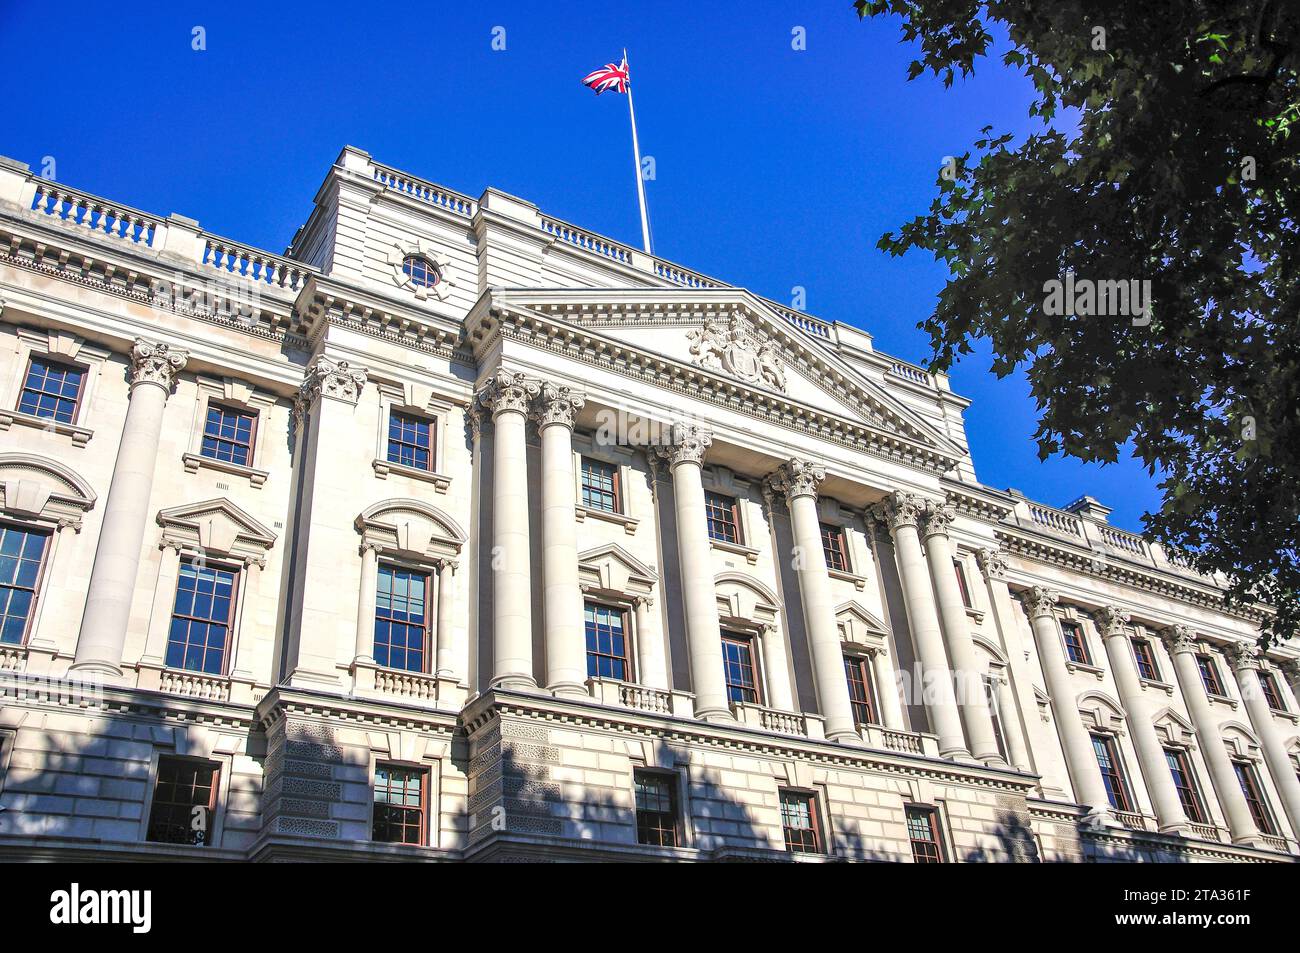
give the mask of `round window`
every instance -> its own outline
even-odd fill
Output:
[[[405,256],[403,263],[403,271],[410,280],[412,284],[419,288],[431,288],[438,284],[441,278],[440,272],[435,264],[423,256],[415,255]]]

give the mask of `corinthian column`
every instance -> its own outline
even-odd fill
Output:
[[[536,415],[542,443],[543,569],[545,644],[548,689],[558,696],[587,696],[585,684],[587,672],[582,593],[579,582],[575,520],[575,477],[573,463],[572,436],[576,413],[584,404],[584,398],[565,386],[546,383],[542,385]]]
[[[1179,686],[1192,718],[1198,740],[1210,774],[1212,786],[1228,823],[1234,844],[1253,845],[1259,842],[1259,831],[1253,820],[1221,736],[1206,693],[1196,658],[1198,648],[1195,633],[1186,625],[1174,625],[1164,630],[1162,634],[1173,660]]]
[[[825,469],[818,464],[792,458],[768,478],[773,490],[786,496],[790,513],[795,546],[794,563],[798,579],[805,624],[812,653],[815,683],[822,714],[826,721],[826,735],[829,740],[860,742],[854,718],[844,670],[843,651],[836,621],[827,566],[821,537],[817,505],[817,488],[825,477]],[[788,673],[769,673],[769,678],[788,677]]]
[[[1104,822],[1110,819],[1110,804],[1090,736],[1084,727],[1077,705],[1076,694],[1065,661],[1064,650],[1054,609],[1058,599],[1057,593],[1051,589],[1035,586],[1023,595],[1051,700],[1053,716],[1065,755],[1068,772],[1073,785],[1076,800],[1088,808],[1092,816]]]
[[[528,524],[528,479],[526,461],[526,419],[530,400],[541,391],[538,383],[512,371],[500,370],[479,393],[479,401],[491,410],[494,424],[493,519],[493,630],[494,662],[492,687],[536,688],[533,672],[529,529]]]
[[[145,530],[149,519],[149,505],[166,400],[189,356],[185,351],[136,338],[131,354],[130,397],[88,587],[84,612],[72,669],[121,676],[120,668]]]
[[[1261,657],[1257,646],[1251,643],[1240,643],[1233,646],[1229,655],[1251,723],[1259,739],[1265,759],[1293,831],[1300,838],[1300,781],[1296,775],[1296,769],[1279,739],[1271,709],[1260,684]]]
[[[1188,821],[1177,793],[1165,754],[1152,721],[1153,713],[1143,691],[1130,640],[1125,628],[1130,618],[1128,613],[1115,606],[1107,606],[1095,613],[1094,618],[1102,633],[1105,646],[1140,763],[1141,772],[1152,801],[1160,832],[1183,832]]]
[[[948,527],[956,516],[952,506],[928,503],[925,510],[924,535],[927,561],[938,599],[938,608],[948,655],[955,678],[959,707],[974,757],[988,764],[1005,765],[1005,761],[999,751],[988,705],[984,683],[976,665],[966,609],[957,581]]]
[[[695,696],[696,717],[713,721],[734,721],[726,693],[722,661],[720,625],[717,608],[702,477],[702,460],[712,441],[712,435],[696,426],[674,425],[670,445],[656,447],[655,452],[668,462],[672,476],[692,688]]]
[[[951,758],[969,758],[955,697],[953,684],[932,593],[933,589],[920,542],[918,527],[926,502],[916,495],[898,492],[893,494],[875,509],[874,515],[887,524],[893,536],[911,631],[922,668],[921,691],[933,729],[938,736],[941,756]]]

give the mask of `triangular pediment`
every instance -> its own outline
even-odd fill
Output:
[[[580,580],[585,586],[602,590],[625,593],[642,593],[647,591],[658,581],[658,573],[616,543],[607,543],[582,552],[578,557]]]
[[[164,538],[208,552],[241,557],[260,557],[275,544],[276,534],[228,499],[220,498],[202,502],[164,509],[157,514],[157,521],[164,531]]]
[[[697,376],[713,376],[730,388],[740,387],[799,408],[804,407],[896,437],[957,461],[966,452],[873,379],[838,356],[832,346],[776,314],[771,305],[741,289],[680,290],[674,289],[506,289],[493,292],[492,305],[515,309],[533,319],[583,329],[596,343],[596,350],[624,349],[680,363]],[[481,329],[471,327],[471,340]]]

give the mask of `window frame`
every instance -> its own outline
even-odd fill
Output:
[[[1286,714],[1290,713],[1273,672],[1257,668],[1256,672],[1262,696],[1272,712]]]
[[[1216,660],[1210,652],[1196,652],[1195,656],[1203,688],[1208,696],[1214,698],[1228,698]],[[1213,689],[1208,683],[1211,679],[1214,683]],[[1210,676],[1207,680],[1207,667]]]
[[[1262,835],[1274,837],[1280,836],[1280,829],[1276,818],[1263,787],[1261,777],[1254,761],[1233,756],[1231,759],[1238,782],[1252,818]]]
[[[913,802],[904,802],[904,820],[912,855],[913,863],[921,864],[936,863],[947,863],[948,859],[940,812],[938,806]],[[931,841],[918,840],[913,835],[912,814],[924,814],[928,820],[929,830],[933,837]],[[918,844],[934,848],[934,859],[921,859],[918,855]]]
[[[790,787],[778,787],[778,809],[780,813],[782,833],[786,852],[793,854],[825,855],[827,852],[820,811],[818,792],[804,788]],[[805,800],[810,826],[807,828],[791,828],[787,823],[786,800],[795,798]],[[813,839],[811,849],[792,846],[791,831],[801,832],[807,830]]]
[[[1060,619],[1058,626],[1067,662],[1072,664],[1093,667],[1092,654],[1087,642],[1086,630],[1082,622],[1076,619]],[[1083,659],[1075,658],[1071,646],[1071,641],[1067,633],[1070,629],[1078,634],[1077,642]]]
[[[369,842],[374,843],[391,844],[403,847],[427,847],[431,845],[433,792],[433,774],[431,766],[396,760],[379,758],[374,760],[371,767],[369,785],[371,809]],[[375,836],[376,810],[380,804],[376,797],[379,769],[417,775],[420,783],[420,801],[419,808],[420,820],[418,840],[415,844],[404,840],[379,839]],[[401,810],[410,810],[402,805]]]
[[[445,277],[442,268],[430,257],[420,252],[404,252],[399,269],[406,282],[416,289],[423,289],[426,293],[433,290],[441,284]],[[412,262],[417,262],[423,266],[424,276],[434,276],[432,281],[418,279],[412,266]]]
[[[1152,641],[1144,636],[1132,636],[1129,640],[1139,677],[1144,681],[1151,682],[1162,682],[1161,672]],[[1150,670],[1149,674],[1144,670],[1144,666]]]
[[[1111,809],[1123,813],[1133,814],[1138,812],[1132,788],[1128,778],[1128,771],[1123,759],[1117,736],[1109,732],[1089,731],[1093,744],[1093,749],[1108,797],[1108,801]],[[1098,741],[1102,744],[1111,763],[1111,770],[1109,774],[1101,762],[1097,748]],[[1115,783],[1113,787],[1111,781],[1112,777]],[[1122,802],[1117,805],[1116,800]]]
[[[91,368],[80,362],[47,352],[28,351],[25,367],[18,383],[18,391],[14,401],[14,411],[43,421],[47,420],[59,425],[74,427],[78,426],[91,375]],[[26,385],[32,370],[32,365],[38,361],[46,365],[80,372],[81,376],[70,419],[66,421],[58,420],[57,416],[47,416],[22,409],[23,397],[31,389]],[[67,398],[59,396],[55,400],[67,400]],[[43,395],[44,391],[33,391]]]
[[[431,474],[437,473],[439,444],[438,437],[439,419],[437,415],[419,412],[398,406],[393,406],[388,409],[385,422],[383,462],[391,466],[401,467],[403,470]],[[393,437],[392,430],[394,423],[398,419],[426,425],[428,430],[428,447],[422,447],[417,443],[412,443]],[[425,450],[428,456],[428,465],[423,467],[413,464],[408,464],[392,457],[394,444],[399,447],[411,447],[414,451]]]
[[[984,685],[986,705],[989,711],[991,726],[994,733],[996,746],[1000,755],[1007,764],[1011,764],[1011,758],[1007,741],[1004,714],[1001,708],[999,686],[1005,676],[999,673],[989,672],[983,674],[981,679]]]
[[[163,665],[170,670],[214,678],[224,678],[229,676],[233,662],[237,632],[237,627],[245,583],[245,568],[242,563],[236,564],[227,559],[218,558],[213,560],[200,559],[187,562],[182,559],[178,567],[171,603],[166,615],[166,638],[163,650]],[[179,596],[182,572],[186,566],[196,566],[200,571],[207,570],[232,573],[233,577],[228,617],[226,622],[227,638],[223,649],[221,670],[215,673],[200,669],[192,669],[169,664],[167,660],[173,643],[172,626],[177,617],[176,603]],[[212,625],[216,620],[193,616],[178,616],[189,622],[200,622]]]
[[[1163,745],[1163,750],[1173,781],[1176,793],[1185,814],[1191,823],[1204,825],[1210,823],[1208,809],[1188,750],[1180,746]],[[1180,785],[1179,780],[1180,773],[1186,783]],[[1177,763],[1170,763],[1170,759]]]
[[[846,652],[844,656],[846,680],[848,684],[851,709],[857,726],[881,726],[882,724],[876,688],[874,684],[872,658],[868,655]],[[854,699],[854,682],[849,671],[850,667],[857,668],[865,696],[865,700]],[[870,719],[864,721],[858,718],[859,706],[865,706]]]
[[[204,459],[218,464],[247,469],[256,469],[257,441],[261,414],[259,409],[230,401],[209,399],[203,411],[203,423],[199,439],[198,455]],[[246,444],[234,439],[210,435],[207,430],[213,410],[251,419],[248,440]],[[205,452],[205,444],[210,439],[222,443],[245,447],[248,458],[242,463],[236,460],[225,460]]]
[[[953,556],[953,565],[959,591],[964,609],[975,609],[973,598],[966,572],[965,565],[961,559]]]
[[[853,565],[849,550],[847,527],[839,524],[819,521],[819,530],[823,551],[828,571],[848,575],[853,575]],[[835,565],[831,553],[838,553],[839,565]],[[829,545],[828,532],[834,537],[834,546]]]
[[[704,490],[705,501],[706,531],[710,541],[724,545],[746,547],[745,534],[741,519],[739,500],[738,496],[708,489]],[[714,535],[714,528],[715,522],[721,522],[712,515],[715,508],[710,503],[717,500],[730,500],[728,511],[730,515],[729,525],[734,529],[736,539],[730,539]]]
[[[38,525],[0,517],[0,530],[8,531],[12,530],[23,533],[44,536],[45,540],[35,581],[31,590],[32,595],[20,640],[16,643],[0,641],[0,646],[7,646],[17,649],[24,648],[29,644],[42,601],[43,589],[49,565],[51,563],[57,534],[53,529]],[[26,591],[26,587],[12,586],[8,584],[2,584],[3,589]],[[5,607],[6,611],[9,603],[6,599]]]
[[[374,591],[371,595],[371,612],[372,616],[371,649],[376,667],[390,671],[424,675],[431,674],[433,663],[434,634],[432,630],[435,620],[435,602],[434,581],[437,575],[436,571],[387,557],[380,553],[377,557]],[[390,662],[381,664],[378,659],[378,626],[381,621],[388,621],[391,627],[392,620],[381,620],[379,615],[380,579],[387,568],[390,572],[394,570],[423,578],[425,590],[424,595],[421,653],[421,668],[415,669],[391,665],[391,637],[388,644]],[[409,626],[410,623],[399,622],[398,625]],[[441,593],[437,593],[436,598],[441,598]],[[409,646],[405,651],[409,654]]]
[[[765,705],[765,696],[763,678],[760,660],[761,655],[758,634],[731,627],[722,626],[720,630],[720,640],[724,645],[729,642],[746,646],[749,653],[750,667],[753,673],[755,698],[751,700],[742,699],[738,700],[731,697],[732,684],[729,679],[728,660],[724,649],[723,660],[724,688],[727,694],[729,704],[748,704],[761,706]]]
[[[638,845],[665,848],[684,848],[684,827],[680,794],[679,790],[680,778],[676,771],[647,767],[633,767],[633,811]],[[666,785],[669,801],[669,812],[672,823],[673,844],[654,843],[643,839],[642,822],[642,810],[638,802],[639,792],[638,779],[646,777],[659,779]],[[648,810],[644,813],[662,816],[665,812]],[[650,830],[663,831],[662,827],[650,828]]]
[[[222,790],[228,778],[229,773],[227,764],[214,758],[159,752],[153,761],[150,779],[148,804],[143,816],[143,830],[142,839],[147,843],[165,844],[190,847],[203,847],[214,846],[220,839],[218,807],[222,800]],[[210,768],[213,775],[207,808],[209,819],[207,837],[202,844],[165,840],[155,840],[151,835],[154,828],[154,813],[159,804],[157,795],[160,776],[165,762],[188,764]],[[177,806],[182,802],[165,802],[171,806]],[[191,815],[194,808],[202,805],[190,804]]]
[[[635,656],[633,649],[632,613],[629,606],[609,599],[593,598],[583,598],[583,609],[584,655],[588,668],[588,678],[602,678],[629,683],[636,683],[636,673],[633,660]],[[623,639],[624,655],[622,659],[625,677],[621,678],[590,673],[591,649],[586,646],[586,614],[589,606],[618,613],[621,618],[621,628]],[[617,656],[596,652],[596,657],[616,659]]]
[[[618,463],[600,458],[586,453],[580,453],[578,469],[578,505],[591,512],[619,516],[626,515],[626,506],[623,489],[623,466]],[[599,488],[592,491],[602,496],[607,493],[612,497],[613,507],[609,509],[593,505],[587,501],[590,488],[587,481],[588,463],[600,468],[607,468],[610,474],[611,487],[609,491]]]

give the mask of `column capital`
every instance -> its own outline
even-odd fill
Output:
[[[135,338],[131,353],[131,366],[130,381],[132,388],[139,384],[146,383],[157,384],[169,392],[174,384],[178,374],[188,362],[189,352],[164,343],[149,342],[142,338]]]
[[[791,458],[767,478],[767,485],[776,493],[785,495],[790,500],[807,495],[816,500],[819,485],[826,477],[825,468],[821,464],[797,458]]]
[[[1054,615],[1054,608],[1060,599],[1057,592],[1047,587],[1035,586],[1020,594],[1028,611],[1029,617],[1033,619],[1039,617]]]
[[[294,402],[294,418],[300,420],[319,397],[327,397],[344,401],[354,405],[358,403],[363,388],[368,379],[368,371],[345,360],[338,360],[320,354],[309,363]]]
[[[1250,670],[1257,670],[1261,669],[1262,654],[1256,644],[1243,642],[1235,643],[1228,648],[1226,653],[1234,671],[1240,672]]]
[[[500,369],[478,392],[477,399],[481,405],[491,410],[494,421],[501,413],[512,412],[528,414],[530,401],[539,395],[541,388],[540,382],[516,372]]]
[[[1103,636],[1107,638],[1125,635],[1124,628],[1130,621],[1130,613],[1118,606],[1108,605],[1097,610],[1092,614]]]
[[[668,462],[671,470],[683,463],[702,464],[704,456],[712,443],[713,437],[710,432],[696,425],[677,423],[672,426],[668,445],[655,445],[654,450],[657,455]]]
[[[574,428],[577,411],[585,405],[585,396],[566,385],[561,385],[548,382],[540,382],[540,394],[531,415],[541,429],[553,425],[561,425],[571,430]]]
[[[1191,627],[1183,624],[1174,624],[1163,629],[1161,635],[1171,654],[1188,653],[1196,653],[1199,649],[1196,633]]]
[[[977,564],[986,577],[993,579],[1006,579],[1008,568],[1007,554],[999,548],[982,548],[976,552]]]
[[[891,533],[904,526],[918,528],[924,513],[927,501],[919,495],[898,491],[888,496],[882,501],[869,509],[870,516],[887,525]]]
[[[955,508],[949,504],[926,500],[923,511],[923,536],[928,539],[933,536],[949,537],[949,528],[956,515]]]
[[[654,604],[654,597],[650,594],[638,594],[631,597],[631,602],[635,608],[651,608]]]

